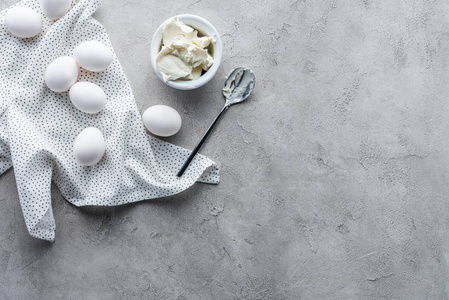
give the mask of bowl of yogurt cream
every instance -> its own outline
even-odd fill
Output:
[[[215,75],[220,65],[222,58],[222,42],[219,33],[211,23],[199,16],[187,14],[182,14],[171,18],[162,23],[156,31],[153,37],[150,48],[150,55],[152,66],[157,76],[168,85],[179,90],[190,90],[198,88],[209,82]]]

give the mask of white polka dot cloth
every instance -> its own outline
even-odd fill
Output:
[[[112,65],[105,72],[95,73],[81,70],[79,81],[89,81],[102,87],[106,93],[108,101],[103,111],[94,115],[84,113],[73,106],[67,93],[54,93],[46,87],[43,77],[46,66],[55,59],[64,55],[72,55],[76,46],[84,41],[95,40],[102,42],[113,50],[105,30],[91,15],[100,4],[100,0],[79,0],[66,15],[54,22],[45,17],[37,0],[26,0],[14,5],[31,7],[42,15],[43,31],[37,37],[30,39],[17,38],[8,33],[3,22],[6,10],[1,13],[0,36],[0,174],[14,166],[22,211],[29,233],[36,238],[52,241],[55,236],[55,224],[52,211],[50,189],[52,179],[66,199],[76,206],[93,205],[111,206],[177,194],[197,182],[218,183],[219,179],[217,165],[206,157],[198,155],[187,170],[182,178],[177,178],[176,173],[189,155],[190,151],[156,139],[146,133],[129,84],[115,54]],[[93,126],[101,130],[107,145],[105,156],[99,163],[91,167],[83,167],[75,161],[72,148],[75,138],[84,128]]]

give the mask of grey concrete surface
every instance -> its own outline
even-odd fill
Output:
[[[0,299],[447,299],[449,295],[448,269],[449,259],[449,2],[426,0],[377,0],[313,1],[309,0],[191,1],[105,0],[95,16],[106,28],[133,89],[140,111],[154,104],[170,104],[181,113],[184,122],[180,134],[166,140],[192,149],[223,103],[221,88],[224,76],[234,67],[244,65],[252,67],[257,75],[257,87],[250,101],[228,111],[201,152],[216,161],[221,166],[221,183],[217,186],[198,184],[175,197],[110,208],[77,208],[66,202],[54,187],[52,198],[57,227],[56,240],[53,244],[33,239],[27,233],[20,209],[13,169],[0,177]],[[211,21],[221,34],[224,45],[224,59],[216,78],[203,88],[188,92],[175,91],[159,81],[151,68],[148,54],[151,36],[159,24],[169,17],[182,13],[198,14]],[[2,10],[16,1],[6,0],[0,4]]]

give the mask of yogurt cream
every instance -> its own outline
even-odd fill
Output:
[[[157,68],[161,75],[164,81],[175,80],[193,80],[198,78],[202,75],[202,70],[207,71],[213,64],[213,58],[208,52],[207,47],[215,42],[215,38],[206,36],[198,37],[198,31],[189,26],[184,23],[179,21],[177,17],[173,17],[166,25],[163,32],[163,43],[161,51],[157,54],[156,61]]]

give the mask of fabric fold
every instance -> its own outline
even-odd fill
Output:
[[[2,174],[10,168],[12,167],[12,161],[11,161],[9,148],[6,143],[1,140],[0,141],[0,175]]]
[[[146,133],[129,84],[117,58],[114,53],[112,65],[105,72],[93,73],[81,69],[79,81],[93,82],[105,91],[108,101],[103,111],[94,115],[83,113],[72,105],[67,93],[54,93],[45,86],[43,75],[48,64],[60,56],[66,55],[71,56],[76,46],[85,41],[98,40],[114,51],[104,27],[91,16],[100,4],[100,0],[79,0],[68,13],[55,22],[45,19],[38,0],[25,0],[15,5],[31,7],[43,15],[44,27],[42,33],[34,39],[19,39],[9,34],[3,24],[0,29],[0,86],[5,87],[0,93],[0,131],[0,174],[14,165],[21,206],[29,233],[36,238],[52,241],[55,236],[55,224],[51,207],[51,180],[55,182],[66,200],[77,206],[90,205],[109,206],[168,196],[181,192],[197,182],[218,184],[219,180],[218,166],[206,156],[197,155],[182,178],[175,177],[177,172],[189,154],[188,150],[154,138]],[[75,138],[85,127],[96,127],[101,131],[107,144],[105,156],[98,164],[90,167],[83,167],[75,161],[72,148]],[[149,99],[148,106],[158,104]]]
[[[0,93],[0,175],[2,174],[7,170],[12,167],[12,163],[10,151],[8,144],[8,140],[9,140],[8,136],[7,119],[7,97]],[[0,90],[2,87],[0,84]],[[3,89],[3,94],[5,91]]]

